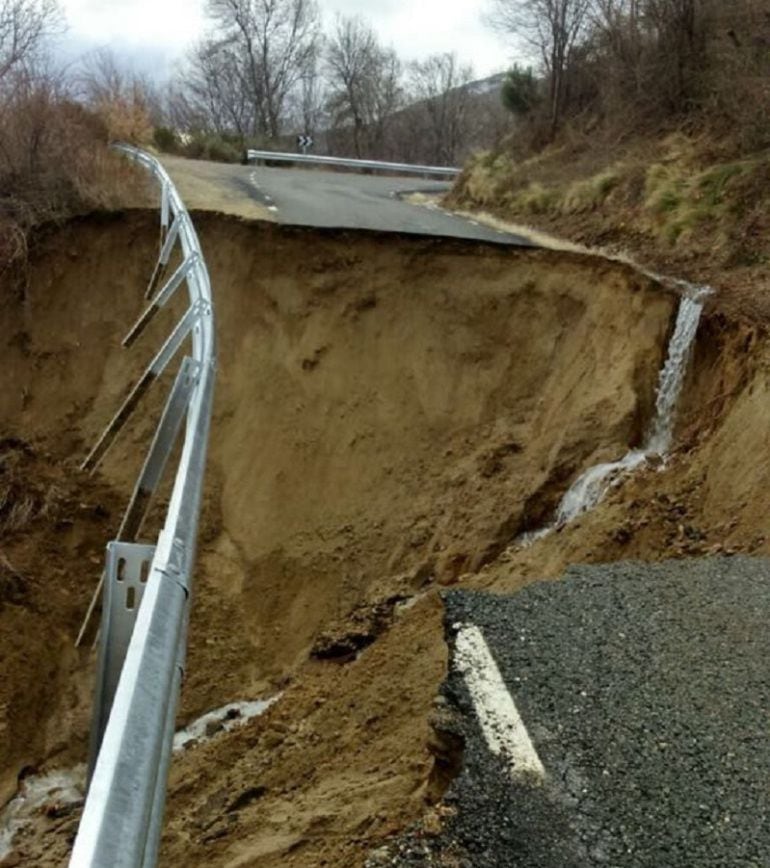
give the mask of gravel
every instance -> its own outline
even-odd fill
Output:
[[[466,742],[462,770],[444,799],[456,812],[437,839],[401,842],[403,858],[390,864],[447,864],[475,866],[662,868],[767,868],[770,864],[770,630],[770,560],[735,557],[670,561],[657,564],[625,563],[570,568],[563,581],[534,584],[511,597],[456,591],[445,594],[447,633],[451,648],[455,623],[473,622],[481,628],[548,773],[546,785],[514,784],[500,759],[488,753],[463,682],[454,672],[443,686]]]

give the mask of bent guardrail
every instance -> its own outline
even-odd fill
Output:
[[[185,284],[190,298],[187,309],[86,458],[82,468],[94,470],[145,393],[190,337],[191,354],[183,358],[115,541],[109,543],[105,569],[77,641],[83,641],[99,592],[103,588],[97,681],[92,726],[89,788],[70,863],[73,868],[151,868],[157,860],[177,700],[183,672],[192,575],[215,378],[214,318],[209,277],[192,222],[169,176],[155,158],[130,146],[118,145],[118,149],[150,171],[160,185],[161,250],[147,292],[150,303],[123,340],[124,347],[134,344],[159,309]],[[144,518],[182,428],[184,439],[163,528],[154,546],[136,542]],[[182,262],[163,284],[173,249],[179,245]]]
[[[250,149],[246,151],[247,161],[261,160],[265,161],[288,162],[315,165],[378,171],[384,171],[401,174],[436,175],[454,177],[460,174],[461,168],[419,165],[369,160],[267,151]]]

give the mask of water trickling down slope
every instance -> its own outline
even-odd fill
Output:
[[[82,803],[85,789],[85,766],[81,764],[72,769],[56,770],[43,774],[29,776],[21,782],[19,792],[0,812],[0,861],[4,861],[6,857],[12,853],[15,838],[24,832],[25,828],[33,826],[37,815],[44,814],[51,816],[68,812],[69,809]]]
[[[656,410],[642,448],[631,450],[618,460],[592,466],[579,476],[564,495],[557,509],[553,523],[522,538],[520,543],[531,544],[554,529],[565,525],[597,505],[612,486],[626,473],[645,463],[650,456],[664,457],[670,448],[678,403],[702,309],[704,297],[709,293],[708,288],[688,285],[679,306],[675,328],[668,347],[667,357],[660,373],[656,401]]]
[[[195,745],[209,740],[214,735],[221,732],[228,732],[244,724],[263,713],[275,702],[279,699],[280,693],[265,700],[239,701],[230,703],[206,713],[175,733],[173,741],[173,751],[180,751],[191,745]]]

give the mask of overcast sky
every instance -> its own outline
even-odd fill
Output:
[[[373,25],[383,43],[392,45],[404,59],[411,60],[434,52],[455,51],[463,61],[472,62],[479,78],[502,70],[509,65],[510,55],[501,41],[482,24],[481,17],[486,0],[379,0],[367,3],[362,0],[319,0],[326,25],[332,25],[336,13],[361,15]],[[65,51],[71,56],[99,46],[110,46],[119,53],[134,57],[140,66],[161,76],[167,75],[186,47],[205,31],[204,0],[60,0],[65,10],[70,28],[64,40]]]

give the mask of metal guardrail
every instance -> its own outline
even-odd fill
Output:
[[[384,171],[401,174],[436,175],[454,177],[460,174],[461,169],[454,167],[440,167],[346,158],[266,151],[250,149],[246,151],[247,161],[261,160],[266,161],[289,162],[323,166],[379,171]]]
[[[95,704],[92,726],[89,789],[69,865],[76,868],[153,868],[157,859],[177,701],[183,670],[192,575],[215,378],[215,343],[213,310],[209,277],[192,222],[170,178],[155,158],[130,146],[118,145],[118,149],[150,171],[161,187],[161,241],[159,258],[147,292],[151,302],[124,339],[124,347],[134,343],[152,318],[184,282],[190,304],[83,464],[84,469],[95,469],[143,395],[173,359],[187,338],[191,337],[191,354],[183,359],[116,539],[108,545],[106,568],[99,586],[104,588]],[[144,516],[183,427],[184,438],[164,525],[155,546],[136,543]],[[172,251],[178,244],[182,262],[164,283]],[[77,642],[83,641],[96,601],[96,594]]]

